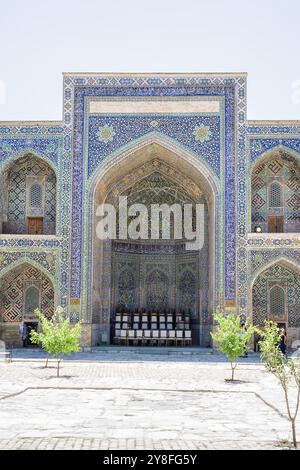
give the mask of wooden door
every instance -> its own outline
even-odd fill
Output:
[[[282,216],[269,216],[268,221],[268,232],[271,233],[283,233],[284,229],[284,217]]]
[[[31,217],[33,218],[28,218],[28,234],[43,234],[43,218],[35,218]]]
[[[277,216],[276,219],[276,233],[283,233],[284,231],[284,217],[282,216]]]
[[[271,233],[275,233],[276,231],[276,216],[269,216],[268,221],[268,232]]]

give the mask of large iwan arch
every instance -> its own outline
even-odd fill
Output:
[[[209,345],[210,339],[209,333],[212,327],[212,313],[219,300],[219,231],[218,227],[219,201],[219,191],[216,181],[203,162],[192,154],[157,136],[148,136],[145,141],[136,143],[130,148],[106,161],[94,176],[89,187],[89,199],[85,226],[86,230],[85,237],[87,244],[87,255],[86,259],[87,281],[84,291],[86,295],[86,320],[92,324],[92,344],[109,343],[111,338],[111,317],[115,312],[117,291],[115,287],[115,279],[119,277],[115,267],[120,262],[132,269],[135,257],[133,245],[129,243],[127,253],[124,244],[117,248],[118,254],[114,252],[114,244],[110,240],[102,241],[96,237],[96,227],[99,219],[95,215],[98,206],[108,201],[112,194],[116,196],[131,194],[138,183],[142,181],[149,185],[149,178],[156,181],[164,179],[169,182],[170,187],[177,187],[195,202],[201,195],[207,207],[207,232],[208,236],[206,261],[197,254],[194,262],[197,305],[198,319],[195,319],[195,344]],[[140,248],[144,255],[139,257],[144,261],[138,265],[139,277],[137,295],[140,310],[147,309],[144,281],[145,269],[149,269],[149,274],[155,264],[162,277],[167,276],[171,287],[181,277],[179,271],[184,268],[184,256],[189,264],[193,264],[191,253],[183,253],[182,259],[177,255],[175,262],[168,265],[166,257],[153,255],[156,249],[162,249],[161,244],[154,244],[152,255],[147,258],[147,242],[144,247]],[[176,299],[171,288],[170,296],[168,300],[168,308],[178,308],[179,299]],[[201,273],[207,273],[207,284],[205,288],[201,285]]]

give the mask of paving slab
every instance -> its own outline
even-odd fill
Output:
[[[234,383],[224,382],[230,375],[230,367],[223,356],[212,354],[171,355],[132,354],[125,351],[111,352],[80,353],[78,360],[71,359],[62,363],[61,377],[56,377],[55,363],[51,362],[48,368],[44,368],[44,355],[39,351],[26,353],[22,351],[18,359],[10,363],[0,362],[0,448],[40,449],[45,448],[141,449],[196,449],[249,448],[253,449],[282,448],[283,442],[292,437],[281,390],[274,377],[264,369],[257,355],[241,359],[236,374],[238,381]],[[92,360],[87,359],[92,354]]]

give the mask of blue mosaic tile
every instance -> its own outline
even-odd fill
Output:
[[[108,158],[116,150],[136,139],[144,136],[151,132],[156,131],[170,138],[186,147],[204,158],[217,176],[220,176],[220,155],[221,151],[220,142],[220,116],[197,117],[193,116],[168,116],[153,115],[133,117],[127,116],[111,116],[107,117],[89,116],[89,133],[88,137],[89,141],[88,152],[88,175],[90,177],[104,159]],[[195,128],[200,125],[208,126],[212,134],[211,138],[206,142],[197,141],[193,133]],[[107,142],[100,141],[97,135],[98,131],[102,126],[111,126],[115,134],[111,141]]]

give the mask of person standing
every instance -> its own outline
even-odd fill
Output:
[[[27,347],[28,343],[28,329],[26,325],[26,324],[23,323],[23,328],[22,337],[23,343],[23,347]]]
[[[286,339],[284,333],[281,337],[279,345],[279,348],[283,355],[286,355]]]

